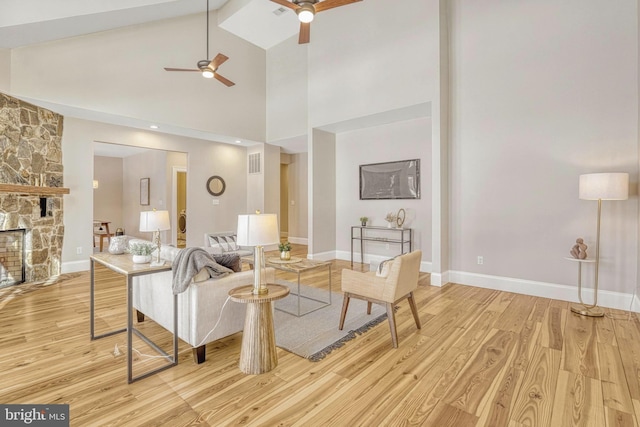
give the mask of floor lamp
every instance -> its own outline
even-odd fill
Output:
[[[585,200],[598,200],[597,215],[597,228],[596,239],[595,262],[594,297],[594,301],[592,305],[585,304],[582,299],[581,290],[579,290],[579,296],[580,304],[571,304],[571,311],[585,316],[598,317],[604,316],[604,311],[599,307],[597,307],[600,251],[601,206],[603,200],[624,200],[628,199],[628,189],[629,177],[628,173],[595,173],[579,175],[579,198]]]
[[[268,289],[266,285],[264,266],[264,250],[262,246],[279,243],[279,235],[276,214],[262,214],[258,213],[249,215],[238,215],[237,244],[243,246],[254,246],[254,287],[252,291],[253,294],[264,294],[268,293]]]

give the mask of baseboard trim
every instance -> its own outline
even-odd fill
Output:
[[[633,297],[632,306],[632,311],[639,313],[640,313],[640,297],[636,292]]]
[[[80,260],[82,261],[63,262],[61,265],[61,273],[71,273],[75,272],[88,271],[90,268],[90,264],[89,260]]]
[[[506,277],[486,275],[459,271],[451,271],[449,275],[449,281],[453,283],[522,294],[573,302],[578,302],[577,286],[571,286]],[[631,294],[602,290],[598,291],[598,305],[604,307],[613,308],[628,311],[635,297]],[[592,292],[588,289],[583,289],[584,293],[584,297],[587,301],[592,301]],[[634,312],[636,307],[640,309],[640,301],[638,301],[639,305],[634,305]]]
[[[308,238],[296,237],[289,236],[287,240],[291,243],[297,244],[308,245]]]
[[[334,259],[336,259],[336,255],[335,251],[326,251],[328,252],[324,252],[316,254],[309,254],[308,253],[307,258],[311,260],[324,261],[330,261]]]

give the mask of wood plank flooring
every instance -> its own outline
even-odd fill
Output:
[[[94,341],[89,340],[89,273],[62,275],[56,282],[43,286],[23,285],[0,289],[0,403],[70,403],[71,426],[435,426],[506,426],[637,426],[640,418],[640,320],[635,313],[607,309],[605,319],[587,318],[571,313],[566,302],[452,284],[439,288],[429,286],[429,274],[422,274],[415,296],[423,327],[417,330],[407,303],[400,303],[397,313],[399,349],[392,349],[388,323],[382,323],[315,364],[278,348],[279,366],[267,374],[254,376],[241,373],[238,368],[241,333],[207,345],[207,362],[195,365],[188,345],[180,341],[179,365],[135,383],[127,385],[125,356],[112,354],[116,344],[124,355],[127,335],[121,334]],[[126,320],[124,283],[119,276],[105,270],[97,271],[97,332],[120,328]],[[155,354],[142,342],[134,341],[136,373],[164,362],[143,354]],[[170,348],[171,335],[150,320],[139,326],[155,340]],[[332,278],[334,290],[340,288],[340,273],[350,262],[333,260]],[[328,285],[326,269],[304,276],[322,286]],[[294,245],[294,256],[306,256],[306,246]],[[354,264],[356,270],[368,270],[368,265]]]

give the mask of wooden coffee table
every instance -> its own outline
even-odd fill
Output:
[[[261,374],[270,371],[276,367],[278,362],[277,357],[273,319],[272,301],[286,297],[290,292],[288,287],[275,284],[267,284],[268,294],[252,294],[253,285],[238,287],[230,290],[229,295],[232,301],[247,304],[245,321],[239,365],[240,370],[247,374]]]

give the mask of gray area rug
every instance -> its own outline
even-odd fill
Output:
[[[355,338],[357,334],[361,334],[381,322],[386,320],[386,311],[382,306],[373,304],[371,316],[366,314],[366,302],[351,298],[343,330],[338,329],[343,300],[342,294],[335,292],[331,292],[331,305],[322,308],[300,317],[283,312],[279,310],[275,310],[274,318],[276,346],[312,361],[319,361],[333,350],[343,346],[345,342]],[[298,293],[297,284],[276,279],[277,283],[289,286],[292,294],[281,300],[275,302],[276,308],[286,310],[290,312],[297,312],[297,297],[293,293]],[[324,301],[329,301],[329,291],[301,285],[301,295]],[[322,304],[307,298],[300,298],[300,312],[315,308]]]

